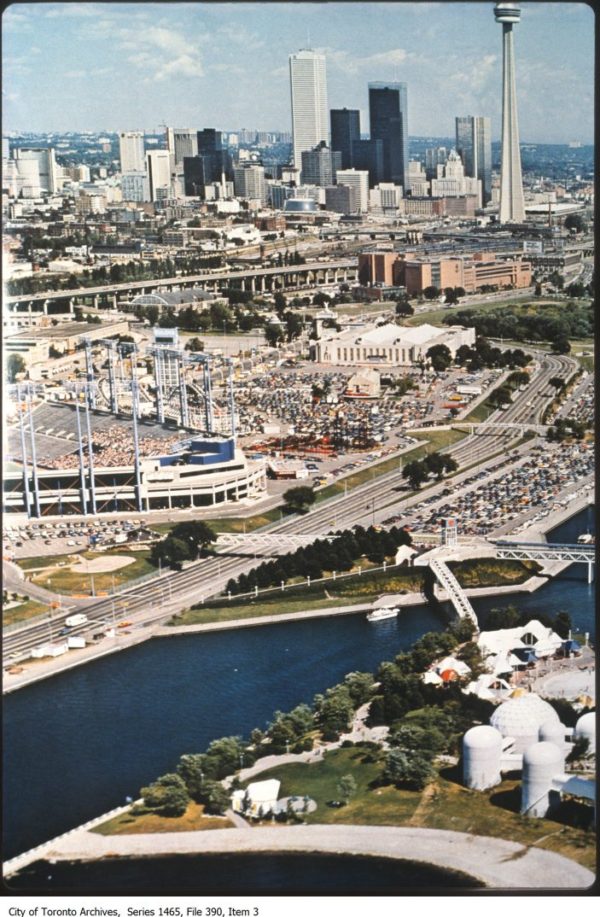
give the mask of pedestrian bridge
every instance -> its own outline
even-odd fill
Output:
[[[521,560],[560,561],[571,563],[586,563],[588,567],[588,582],[592,583],[595,560],[595,545],[567,544],[551,544],[501,541],[492,541],[496,549],[498,558]]]
[[[414,559],[414,566],[429,566],[438,583],[446,592],[450,601],[455,609],[459,619],[467,618],[472,621],[477,631],[479,631],[477,616],[466,594],[447,565],[436,553],[440,549],[435,549]]]
[[[275,555],[303,547],[313,543],[318,539],[331,539],[336,536],[329,534],[298,534],[274,533],[225,533],[218,536],[216,543],[217,549],[223,549],[242,554],[260,554]]]

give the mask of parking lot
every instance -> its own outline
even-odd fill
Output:
[[[95,519],[93,524],[88,521],[48,522],[35,522],[19,525],[6,525],[4,531],[4,556],[16,559],[39,556],[43,561],[43,557],[75,553],[95,547],[99,548],[130,544],[145,541],[151,535],[143,522],[115,521]]]

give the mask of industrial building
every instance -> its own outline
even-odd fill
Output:
[[[522,257],[498,258],[494,253],[480,252],[471,255],[433,258],[421,257],[415,252],[371,252],[359,254],[359,280],[364,285],[404,286],[410,295],[420,295],[427,287],[434,286],[440,289],[462,287],[466,293],[473,293],[485,286],[494,286],[498,288],[525,288],[531,285],[531,264]]]

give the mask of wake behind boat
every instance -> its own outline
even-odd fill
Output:
[[[375,609],[367,614],[367,621],[373,622],[397,616],[400,610],[398,607],[389,606],[385,606],[380,608]]]

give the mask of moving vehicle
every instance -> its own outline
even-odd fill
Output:
[[[72,615],[66,618],[65,623],[66,627],[73,627],[87,623],[88,619],[86,615],[81,613],[77,613],[79,614]]]

